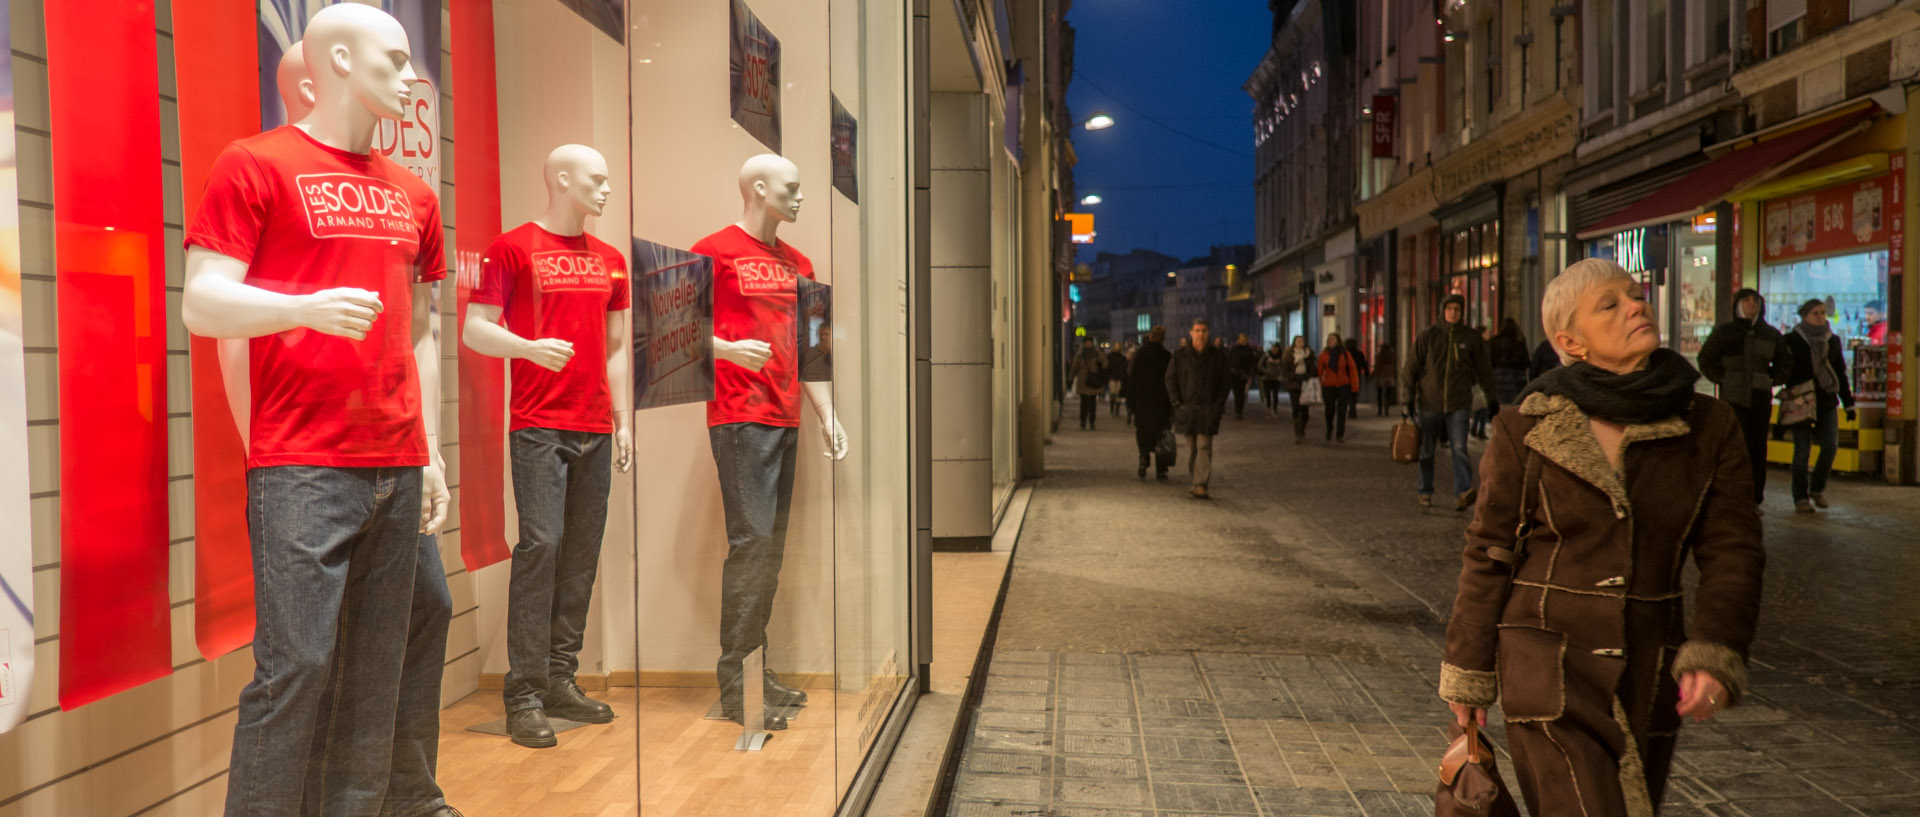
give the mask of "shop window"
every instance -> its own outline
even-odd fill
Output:
[[[1616,25],[1614,0],[1591,0],[1582,18],[1586,32],[1586,53],[1587,101],[1586,110],[1589,117],[1597,117],[1611,111],[1615,104],[1615,88]]]
[[[1727,54],[1730,48],[1731,0],[1698,0],[1685,4],[1690,15],[1686,25],[1688,33],[1688,66],[1698,65]]]
[[[1767,56],[1773,56],[1783,53],[1799,45],[1806,37],[1807,0],[1770,0],[1766,4]]]

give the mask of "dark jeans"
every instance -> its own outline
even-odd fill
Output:
[[[1117,417],[1121,416],[1125,400],[1121,396],[1124,386],[1124,381],[1110,381],[1109,389],[1107,393],[1109,404],[1110,416]]]
[[[1236,417],[1243,417],[1248,396],[1249,382],[1245,377],[1230,376],[1230,388]]]
[[[433,538],[419,535],[422,470],[418,467],[358,468],[279,466],[248,471],[249,525],[256,591],[255,673],[241,695],[228,783],[227,817],[415,815],[445,803],[433,780],[438,738],[439,681],[444,670],[446,629],[451,604]]]
[[[1326,435],[1328,439],[1344,439],[1346,424],[1348,418],[1352,394],[1351,388],[1346,386],[1330,387],[1323,386],[1323,399],[1325,403],[1325,417]]]
[[[1420,412],[1419,477],[1418,493],[1424,496],[1434,494],[1434,458],[1438,442],[1443,435],[1449,440],[1453,474],[1453,485],[1456,495],[1464,494],[1473,484],[1473,471],[1468,452],[1468,425],[1471,412],[1467,408],[1450,412]]]
[[[1756,505],[1764,501],[1767,470],[1767,452],[1771,406],[1770,397],[1764,392],[1758,392],[1751,403],[1752,407],[1731,406],[1738,419],[1743,433],[1752,472],[1753,494]]]
[[[1159,460],[1156,453],[1159,439],[1166,426],[1148,428],[1145,424],[1135,425],[1136,433],[1136,444],[1138,449],[1140,468],[1146,468],[1152,462],[1156,474],[1165,474],[1170,464]]]
[[[1097,402],[1099,398],[1098,394],[1087,395],[1083,393],[1080,397],[1080,423],[1083,428],[1092,427],[1097,419]]]
[[[1270,380],[1262,379],[1260,387],[1263,405],[1271,416],[1277,416],[1279,404],[1279,397],[1282,387],[1282,382],[1278,380]]]
[[[1387,416],[1390,407],[1394,402],[1396,390],[1394,386],[1384,385],[1376,385],[1377,416]]]
[[[1837,406],[1819,406],[1814,421],[1792,426],[1793,446],[1791,488],[1794,501],[1808,499],[1813,493],[1824,493],[1838,445]],[[1821,448],[1809,476],[1808,464],[1810,448],[1817,443]]]
[[[513,551],[507,616],[509,671],[505,679],[503,695],[506,712],[541,707],[552,684],[575,679],[604,533],[611,479],[611,434],[542,428],[523,428],[510,433],[509,444],[520,539]]]
[[[795,472],[798,430],[751,423],[732,423],[709,428],[712,451],[718,471],[729,547],[723,568],[720,639],[722,653],[717,666],[717,677],[724,698],[739,699],[744,659],[755,650],[767,647],[766,627],[771,615],[784,553]]]

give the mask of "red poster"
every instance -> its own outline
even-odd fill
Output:
[[[454,3],[450,18],[453,53],[453,87],[460,89],[461,101],[455,108],[455,133],[461,147],[456,153],[456,270],[457,322],[463,332],[471,290],[478,287],[482,255],[494,236],[501,232],[497,95],[494,74],[494,35],[491,3]],[[460,412],[458,489],[462,497],[459,522],[463,561],[469,571],[506,560],[511,552],[506,540],[505,499],[505,467],[506,405],[504,361],[475,353],[462,342],[459,346]]]
[[[247,523],[246,449],[229,406],[215,339],[191,336],[195,502],[195,636],[200,651],[209,661],[251,642],[254,630],[254,588]],[[183,191],[186,223],[192,224],[204,191],[209,167],[226,144],[260,131],[254,0],[199,0],[173,4]]]
[[[155,14],[152,0],[62,0],[45,5],[48,88],[51,117],[59,355],[61,579],[59,700],[68,710],[167,675],[171,670],[168,534],[166,289]]]
[[[1902,174],[1894,173],[1766,202],[1763,208],[1763,258],[1769,262],[1784,258],[1852,251],[1863,247],[1890,243],[1890,227],[1898,217],[1901,186],[1895,180]]]
[[[1371,156],[1375,158],[1392,158],[1396,156],[1395,145],[1395,138],[1397,126],[1397,97],[1376,94],[1372,99]]]

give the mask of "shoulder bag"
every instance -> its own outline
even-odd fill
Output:
[[[1816,415],[1816,389],[1815,382],[1810,380],[1801,384],[1784,388],[1780,394],[1780,405],[1777,426],[1791,426],[1811,422]]]
[[[1323,405],[1322,385],[1319,377],[1311,377],[1304,380],[1300,391],[1301,397],[1301,404],[1305,406]]]

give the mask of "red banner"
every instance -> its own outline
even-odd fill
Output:
[[[463,334],[471,290],[478,286],[482,255],[494,236],[501,233],[498,121],[492,6],[485,2],[453,3],[450,15],[453,59],[453,85],[461,96],[454,110],[456,150],[456,286],[458,331]],[[459,343],[459,460],[460,526],[463,563],[471,571],[506,560],[512,552],[506,540],[505,493],[506,379],[504,361],[479,354]]]
[[[216,340],[191,336],[194,465],[195,553],[195,636],[200,651],[209,661],[251,642],[254,630],[254,586],[247,524],[246,447],[229,406]],[[258,133],[260,103],[257,79],[257,34],[253,16],[255,0],[196,0],[173,5],[183,194],[186,223],[192,223],[204,193],[209,167],[227,143]]]
[[[1392,158],[1396,157],[1395,138],[1397,130],[1397,97],[1377,94],[1372,100],[1371,156],[1375,158]]]
[[[152,0],[64,0],[46,4],[45,21],[51,120],[59,348],[61,587],[59,698],[62,709],[74,708],[166,675],[171,671],[170,608],[168,595],[167,338],[159,102],[154,13]]]
[[[1843,252],[1889,243],[1890,228],[1902,206],[1904,172],[1890,174],[1769,201],[1763,207],[1763,259],[1769,262],[1785,258]]]

